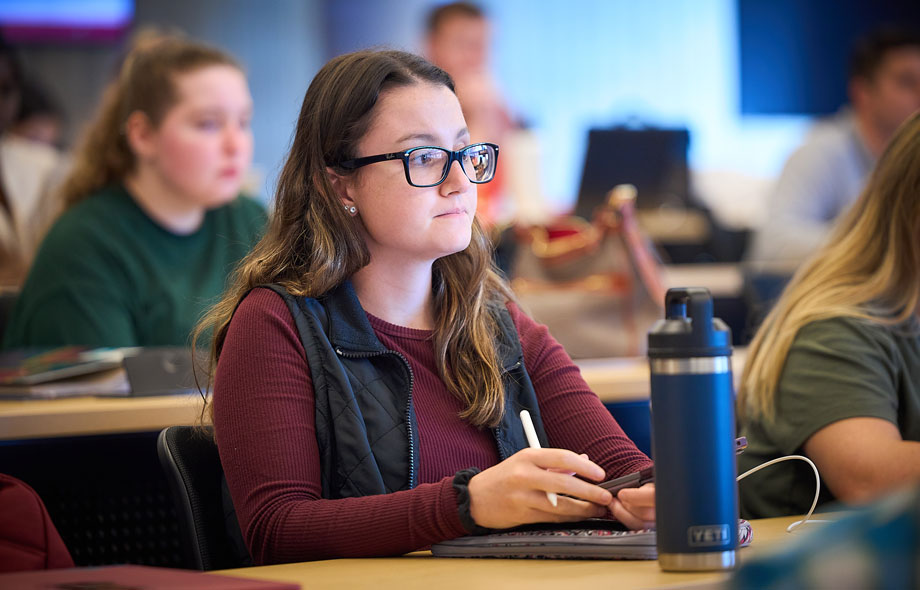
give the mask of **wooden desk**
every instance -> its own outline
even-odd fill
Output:
[[[131,398],[111,397],[78,397],[46,400],[0,401],[0,441],[55,437],[153,431],[172,425],[191,425],[197,423],[204,402],[199,395],[180,395]],[[647,360],[643,358],[613,358],[609,359],[589,359],[577,361],[587,382],[605,403],[640,400],[649,398],[649,376]]]
[[[588,384],[604,403],[648,400],[650,393],[650,373],[647,359],[634,357],[625,358],[583,359],[575,361],[581,370],[582,375]],[[732,357],[732,369],[736,390],[747,354],[747,348],[735,348]]]
[[[666,242],[671,243],[701,243],[709,238],[711,231],[709,223],[705,216],[698,210],[684,209],[672,207],[660,207],[655,209],[640,209],[636,211],[636,217],[641,228],[649,238],[658,243]]]
[[[203,403],[199,395],[178,395],[131,398],[85,397],[27,401],[0,401],[0,441],[55,437],[153,431],[172,425],[192,425],[198,422]],[[576,362],[588,384],[605,404],[649,399],[649,370],[646,358],[609,358],[605,359],[583,359]],[[736,349],[733,356],[733,368],[736,384],[743,365],[746,349]]]
[[[428,552],[417,552],[404,557],[330,560],[220,571],[227,575],[276,581],[300,583],[304,589],[314,590],[351,588],[443,590],[469,590],[479,588],[498,588],[504,590],[559,590],[565,588],[614,588],[619,589],[692,587],[696,589],[718,587],[729,575],[721,572],[683,573],[666,573],[659,570],[658,561],[538,560],[435,558]],[[792,536],[785,532],[785,527],[798,518],[784,517],[753,521],[754,535],[752,546],[739,550],[740,561]]]
[[[726,263],[713,263],[711,264],[689,264],[667,265],[663,266],[663,280],[666,287],[707,287],[714,297],[738,297],[742,293],[744,280],[743,273],[740,264]]]
[[[27,401],[0,401],[0,441],[72,436],[157,431],[169,425],[192,425],[197,423],[203,406],[203,399],[198,395],[173,395],[130,398],[84,397]]]

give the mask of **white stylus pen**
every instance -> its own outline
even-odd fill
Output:
[[[530,415],[527,410],[521,410],[520,416],[528,443],[531,448],[540,449],[541,447]],[[553,507],[557,507],[557,497],[556,493],[547,491],[546,494],[547,498]]]

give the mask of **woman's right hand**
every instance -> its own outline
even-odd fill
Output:
[[[537,522],[565,522],[607,516],[607,506],[613,499],[609,491],[567,474],[574,473],[590,480],[601,481],[605,478],[605,471],[586,457],[564,449],[549,448],[545,449],[524,449],[498,464],[481,472],[470,479],[468,486],[471,516],[477,525],[488,528],[506,528]],[[557,493],[558,505],[553,507],[545,492]]]

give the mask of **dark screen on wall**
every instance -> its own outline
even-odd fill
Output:
[[[847,102],[847,65],[852,45],[862,35],[878,27],[892,24],[920,28],[920,0],[738,0],[741,96],[741,114],[803,114],[818,115],[831,113]]]

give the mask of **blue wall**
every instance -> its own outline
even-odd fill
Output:
[[[853,46],[861,36],[879,27],[893,25],[920,29],[920,2],[900,0],[810,0],[806,2],[799,0],[738,0],[738,22],[742,73],[741,82],[742,111],[746,113],[791,113],[830,114],[847,102],[848,57]]]

